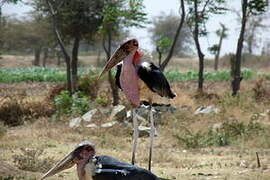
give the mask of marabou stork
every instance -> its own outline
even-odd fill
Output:
[[[76,163],[77,167],[77,172],[79,180],[162,180],[149,171],[131,164],[125,163],[111,157],[103,155],[99,156],[95,156],[95,149],[94,145],[89,142],[85,141],[76,146],[74,150],[69,153],[42,177],[41,180],[54,175],[64,170],[73,167]]]
[[[166,98],[173,99],[176,95],[172,91],[168,82],[166,78],[163,74],[160,69],[151,62],[144,61],[141,54],[138,49],[138,41],[135,39],[131,39],[122,44],[114,53],[109,60],[105,66],[98,79],[105,73],[117,65],[116,82],[117,86],[122,90],[126,97],[128,101],[134,108],[132,112],[133,118],[133,122],[134,130],[133,137],[132,158],[131,163],[134,164],[135,162],[135,153],[137,144],[138,134],[138,124],[136,116],[135,108],[140,107],[140,90],[146,85],[148,90],[151,90],[147,92],[148,98],[150,104],[150,122],[151,124],[150,141],[149,160],[148,169],[151,170],[151,162],[153,145],[154,131],[154,121],[152,112],[151,107],[152,98],[154,93]]]

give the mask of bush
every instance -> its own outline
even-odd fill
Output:
[[[85,113],[89,110],[90,106],[89,99],[81,92],[77,92],[70,96],[68,91],[64,90],[65,91],[61,91],[59,95],[55,96],[54,102],[55,108],[56,106],[57,115],[76,115]]]
[[[22,153],[23,154],[19,154],[13,155],[13,160],[15,164],[19,169],[34,172],[40,172],[44,173],[48,171],[48,169],[54,165],[55,163],[55,161],[51,158],[50,157],[42,158],[41,157],[43,153],[43,150],[41,149],[30,149],[22,148],[20,149]]]
[[[29,120],[36,119],[40,117],[44,117],[49,116],[53,114],[54,110],[50,103],[48,101],[44,100],[40,102],[41,101],[35,101],[27,100],[27,96],[25,95],[21,95],[19,96],[7,96],[1,97],[0,106],[0,123],[1,121],[4,125],[13,126],[21,125],[23,124],[25,120]]]
[[[226,122],[222,124],[222,128],[216,131],[211,128],[208,129],[206,133],[198,132],[193,133],[189,130],[187,129],[186,128],[184,133],[180,135],[178,134],[175,135],[176,138],[185,145],[186,148],[198,148],[212,146],[225,146],[230,145],[234,142],[241,138],[245,140],[251,139],[249,138],[251,137],[255,137],[261,133],[266,131],[265,130],[260,124],[253,121],[250,121],[246,126],[243,122],[233,121],[231,122]]]
[[[7,97],[3,97],[1,101],[0,112],[0,121],[2,121],[5,125],[14,126],[20,125],[23,124],[23,117],[24,115],[22,105],[21,107],[22,101],[22,97],[20,96],[17,97],[13,96],[5,96]]]
[[[254,99],[258,102],[264,102],[268,104],[270,103],[270,84],[266,84],[268,83],[262,78],[258,80],[255,84],[254,88],[252,89],[254,93]]]
[[[98,80],[97,79],[97,72],[95,71],[89,71],[88,74],[83,75],[82,78],[79,79],[78,84],[78,90],[83,92],[87,95],[92,99],[95,99],[97,96],[99,88],[99,84],[100,84]]]

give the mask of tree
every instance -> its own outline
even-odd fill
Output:
[[[219,57],[222,45],[223,39],[227,37],[226,31],[228,30],[225,26],[224,24],[220,23],[221,27],[221,29],[219,29],[216,31],[216,35],[219,36],[219,42],[218,44],[214,44],[213,46],[209,48],[209,50],[211,53],[211,54],[215,55],[214,66],[215,71],[219,70],[218,69],[219,61]]]
[[[168,52],[169,48],[172,43],[171,39],[170,39],[166,37],[161,37],[156,43],[156,50],[158,53],[158,61],[159,67],[161,67],[162,55],[166,52]]]
[[[2,29],[3,28],[2,25],[3,27],[2,20],[3,22],[2,17],[2,6],[6,3],[11,3],[15,4],[21,0],[2,0],[0,3],[0,34],[1,32],[0,36],[2,33],[3,32]],[[2,38],[1,40],[0,38],[0,48],[2,46],[3,42]],[[1,56],[1,51],[0,54]],[[1,39],[1,36],[0,37]]]
[[[36,0],[33,5],[37,11],[41,11],[47,14],[49,14],[52,20],[53,27],[57,40],[62,51],[64,55],[67,68],[67,76],[68,88],[71,94],[73,93],[76,87],[77,77],[78,55],[79,46],[82,39],[91,39],[97,31],[102,21],[102,12],[104,5],[103,1],[74,0],[61,0],[57,1],[47,0],[45,4],[43,0]],[[69,44],[72,40],[72,47],[71,56],[65,46],[65,42]]]
[[[53,43],[53,33],[49,27],[49,23],[43,17],[36,18],[31,13],[31,17],[26,19],[20,19],[9,17],[2,17],[2,30],[1,32],[2,46],[1,48],[6,51],[14,51],[28,54],[34,52],[36,58],[33,62],[34,65],[40,65],[39,61],[41,52],[43,47],[51,47]]]
[[[156,45],[158,44],[157,42],[161,40],[162,42],[162,38],[166,37],[169,39],[171,39],[171,44],[166,57],[161,64],[161,61],[160,63],[160,69],[163,71],[171,59],[173,55],[174,51],[177,46],[178,38],[179,40],[179,35],[182,30],[183,25],[185,20],[185,9],[184,0],[181,0],[180,6],[181,12],[181,18],[179,19],[179,23],[176,29],[175,27],[172,28],[168,31],[166,30],[162,32],[164,33],[167,31],[167,32],[172,32],[173,29],[173,35],[166,36],[165,34],[160,36],[160,34],[155,32],[158,28],[157,28],[158,26],[162,27],[166,27],[166,25],[165,26],[162,24],[166,24],[166,23],[167,19],[165,18],[163,19],[163,16],[161,16],[157,19],[162,19],[164,20],[159,25],[159,20],[156,21],[156,23],[154,19],[154,25],[157,25],[151,30],[150,28],[150,31],[154,32],[153,35],[152,36],[152,40]],[[174,25],[175,23],[178,19],[177,17],[175,21],[173,21]],[[181,47],[183,47],[182,45]],[[160,61],[162,60],[158,60]]]
[[[146,22],[146,15],[143,11],[144,7],[141,0],[104,0],[105,4],[103,10],[103,19],[102,24],[100,28],[100,32],[103,36],[103,48],[106,54],[108,61],[111,55],[113,37],[119,37],[119,35],[123,34],[123,29],[129,27],[142,27],[142,23]],[[117,105],[119,103],[119,99],[118,88],[115,84],[115,82],[110,70],[108,73],[108,78],[112,91],[113,101],[113,105]]]
[[[199,70],[198,89],[199,91],[203,91],[204,71],[204,55],[201,49],[201,47],[199,39],[200,36],[206,36],[207,34],[207,30],[205,24],[210,17],[211,14],[220,14],[225,12],[226,8],[223,7],[225,0],[208,0],[204,1],[196,0],[187,0],[187,1],[189,8],[188,17],[187,22],[192,32],[199,60]]]
[[[248,17],[253,16],[255,16],[261,14],[265,11],[268,4],[266,0],[242,0],[241,5],[242,11],[241,24],[241,28],[238,40],[237,45],[235,60],[235,70],[233,74],[234,76],[232,82],[232,95],[235,96],[236,96],[240,88],[240,83],[242,79],[241,74],[241,65],[242,53],[244,38],[246,29],[246,25]]]
[[[161,14],[153,18],[153,27],[148,30],[151,34],[151,40],[154,45],[155,43],[156,50],[158,53],[159,57],[164,55],[168,55],[169,52],[172,44],[175,37],[176,31],[179,25],[180,24],[174,23],[179,21],[179,16],[176,15],[171,13],[169,14],[161,13]],[[192,35],[189,30],[187,25],[183,23],[183,27],[180,32],[172,55],[186,55],[188,54],[186,53],[191,51],[192,38]],[[162,63],[160,58],[160,60],[160,67]]]

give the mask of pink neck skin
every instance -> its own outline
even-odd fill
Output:
[[[129,54],[123,61],[122,71],[120,77],[120,83],[123,90],[123,92],[125,95],[130,104],[134,107],[138,107],[140,105],[139,94],[138,78],[136,70],[134,64],[133,65],[134,56],[136,52],[133,52]]]
[[[85,170],[85,166],[87,163],[89,159],[90,158],[94,156],[95,155],[95,151],[91,151],[83,150],[80,153],[80,157],[83,159],[81,159],[76,162],[77,166],[77,172],[79,180],[86,180],[86,175],[84,174],[86,174]]]

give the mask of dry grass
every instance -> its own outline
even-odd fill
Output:
[[[270,180],[270,129],[270,122],[268,118],[259,114],[265,112],[269,107],[269,103],[261,103],[261,101],[257,101],[256,95],[260,97],[267,97],[269,81],[255,85],[256,80],[250,80],[241,82],[241,95],[235,99],[230,96],[230,82],[205,82],[205,94],[198,95],[196,91],[197,87],[197,82],[192,82],[172,83],[172,90],[178,95],[172,102],[161,98],[154,98],[158,103],[171,104],[177,107],[176,113],[163,113],[161,123],[157,127],[159,135],[155,138],[153,160],[153,172],[159,176],[172,179],[199,180],[213,179],[222,180]],[[106,154],[127,162],[131,159],[131,151],[132,131],[130,127],[123,127],[119,125],[108,129],[99,128],[95,129],[68,129],[68,119],[62,119],[62,121],[52,121],[51,118],[39,117],[31,122],[20,126],[12,127],[7,127],[0,124],[0,163],[0,179],[37,179],[42,175],[39,173],[26,173],[15,168],[14,155],[21,154],[21,148],[25,148],[35,150],[43,149],[44,151],[40,157],[41,159],[52,158],[57,161],[70,151],[79,142],[85,140],[89,140],[96,144],[98,154]],[[176,134],[182,135],[186,128],[193,133],[200,132],[205,132],[216,123],[220,123],[236,121],[248,124],[252,119],[261,124],[267,131],[258,135],[248,139],[240,138],[236,139],[230,146],[187,149],[183,143],[176,138]],[[56,83],[16,83],[14,84],[1,84],[0,92],[2,96],[12,96],[16,94],[25,96],[24,102],[30,102],[36,104],[35,107],[39,107],[39,102],[43,101],[52,87],[61,86]],[[148,138],[140,138],[139,140],[136,164],[143,167],[147,167],[149,140]],[[220,109],[220,113],[216,114],[200,115],[193,115],[194,110],[203,105],[214,105]],[[197,68],[197,63],[195,59],[173,59],[173,65],[177,64],[181,70]],[[77,179],[74,167],[49,179],[66,179],[73,180]],[[107,83],[101,83],[99,96],[109,103],[112,101],[109,97],[110,89]],[[19,64],[15,59],[20,57],[10,57],[10,67],[27,66],[31,65],[29,58]],[[255,152],[258,152],[260,156],[262,167],[257,169]],[[83,64],[89,65],[88,57],[83,57]],[[4,56],[4,60],[0,62],[2,67],[7,67],[5,61],[6,56]],[[121,92],[121,103],[126,103]],[[10,165],[8,169],[2,166],[6,163]],[[256,86],[258,91],[253,91]],[[211,67],[209,62],[209,71]]]
[[[177,113],[165,113],[162,117],[162,123],[157,127],[159,135],[155,138],[155,142],[153,160],[153,172],[159,176],[174,179],[187,179],[194,180],[209,179],[232,180],[244,179],[249,180],[266,180],[270,178],[270,161],[269,157],[270,139],[268,135],[251,138],[249,140],[239,139],[229,147],[214,147],[190,149],[185,149],[184,144],[179,141],[174,135],[183,133],[185,128],[193,132],[204,131],[212,127],[215,123],[235,120],[248,123],[254,113],[261,112],[270,107],[266,104],[256,103],[252,90],[255,85],[249,82],[242,82],[243,87],[242,94],[237,101],[230,97],[228,92],[229,88],[226,82],[210,84],[206,82],[206,89],[207,93],[203,96],[199,97],[194,90],[197,84],[192,82],[186,83],[173,83],[173,89],[178,95],[173,104],[179,107]],[[21,147],[35,150],[43,149],[44,151],[41,158],[53,158],[56,162],[67,153],[79,142],[85,140],[89,140],[95,143],[97,148],[98,154],[105,154],[129,162],[131,154],[131,128],[126,128],[119,125],[108,129],[69,129],[67,126],[67,119],[60,122],[51,121],[49,118],[39,118],[33,123],[8,129],[1,139],[0,148],[1,152],[0,161],[6,162],[15,167],[13,156],[21,153]],[[137,165],[147,167],[149,141],[148,138],[140,138],[138,147],[137,158]],[[221,112],[217,114],[202,115],[196,116],[192,114],[197,107],[201,105],[210,105],[211,103],[219,107]],[[50,179],[77,179],[74,167]],[[269,123],[267,118],[261,117],[256,120],[269,128]],[[257,168],[255,152],[259,152],[262,168]],[[212,98],[211,94],[214,94],[220,98]],[[191,108],[179,108],[185,105]],[[36,177],[36,173],[32,176]],[[104,84],[102,86],[108,86]]]

